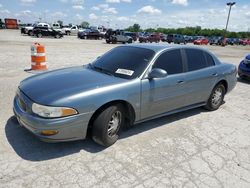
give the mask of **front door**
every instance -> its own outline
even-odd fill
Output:
[[[169,75],[163,78],[149,79],[146,78],[141,81],[141,119],[149,118],[153,116],[162,114],[166,112],[180,108],[186,105],[185,103],[186,92],[185,73],[183,73],[184,68],[182,58],[181,52],[179,49],[170,50],[162,53],[157,59],[152,67],[152,69],[156,68],[160,68],[166,70]]]

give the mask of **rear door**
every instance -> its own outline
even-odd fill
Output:
[[[160,68],[166,70],[169,75],[163,78],[149,79],[146,78],[142,80],[141,97],[141,118],[144,119],[153,116],[185,106],[184,101],[185,103],[185,96],[187,92],[185,84],[185,76],[183,63],[182,56],[180,49],[174,49],[169,51],[163,52],[157,59],[152,67],[153,68]]]
[[[217,73],[215,64],[213,59],[211,55],[204,51],[199,49],[190,49],[186,48],[188,49],[184,49],[185,59],[187,64],[186,81],[186,87],[188,94],[186,98],[186,103],[190,105],[193,104],[202,102],[206,102],[206,101],[210,95],[213,88],[216,82],[217,78]]]

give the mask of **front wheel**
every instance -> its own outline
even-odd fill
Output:
[[[38,33],[37,36],[37,38],[42,38],[42,34],[40,33]]]
[[[106,147],[110,146],[116,142],[118,138],[118,133],[121,128],[124,124],[125,119],[124,116],[124,109],[122,105],[120,104],[116,104],[118,105],[113,105],[101,111],[99,115],[96,118],[93,123],[92,132],[92,137],[95,142]]]
[[[223,84],[219,84],[215,86],[208,100],[206,105],[205,106],[206,109],[212,111],[216,110],[220,107],[223,102],[225,94],[225,88]]]

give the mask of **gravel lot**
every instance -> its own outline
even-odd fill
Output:
[[[0,158],[0,187],[26,187],[71,187],[183,187],[219,187],[246,188],[250,187],[250,86],[248,82],[238,81],[236,88],[225,97],[225,103],[218,111],[208,112],[200,108],[142,123],[122,133],[117,143],[106,149],[97,145],[90,139],[73,142],[52,144],[41,142],[19,125],[13,116],[12,103],[16,89],[20,81],[33,74],[23,71],[30,67],[30,45],[35,41],[40,42],[46,46],[48,66],[50,70],[59,68],[85,64],[90,62],[108,50],[117,45],[107,45],[104,41],[80,40],[73,36],[67,36],[62,39],[39,39],[20,35],[20,31],[12,30],[13,31],[0,30]],[[250,52],[250,47],[235,46],[219,47],[209,45],[204,47],[211,50],[223,61],[237,65],[244,56]]]

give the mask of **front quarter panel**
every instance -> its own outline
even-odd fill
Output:
[[[66,106],[70,106],[75,108],[80,114],[82,113],[86,113],[91,112],[92,114],[98,109],[102,106],[110,102],[120,100],[128,102],[133,108],[135,112],[136,120],[140,118],[140,80],[138,77],[137,79],[131,80],[117,84],[112,85],[104,87],[101,87],[80,93],[77,93],[66,98],[61,99],[55,102],[55,106],[57,104],[63,104]]]

